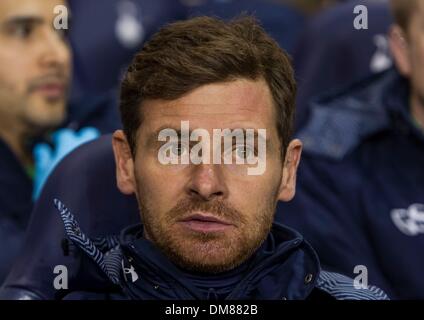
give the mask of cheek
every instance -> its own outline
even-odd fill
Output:
[[[274,156],[267,159],[266,168],[264,174],[256,177],[257,190],[258,190],[264,195],[270,196],[274,196],[278,191],[282,179],[282,175],[283,171],[282,170],[283,164],[281,160],[278,156]]]
[[[273,207],[277,200],[278,191],[281,179],[278,171],[272,171],[267,169],[264,175],[260,176],[251,176],[244,179],[232,179],[232,182],[229,182],[230,194],[230,201],[241,211],[251,215],[256,215],[260,211],[266,211]]]
[[[139,198],[151,207],[155,208],[161,212],[171,209],[175,205],[180,194],[183,189],[180,174],[175,174],[172,170],[168,170],[156,160],[146,158],[144,159],[137,159],[135,171],[135,177],[137,186],[137,190]]]
[[[47,127],[59,125],[64,119],[66,115],[66,103],[65,99],[62,99],[53,103],[46,102],[45,98],[39,95],[31,95],[26,99],[25,112],[27,118],[34,122],[34,125],[47,126]]]
[[[11,78],[5,77],[2,73],[3,70],[0,70],[0,109],[2,113],[11,114],[18,114],[22,113],[26,103],[25,102],[26,98],[24,94],[24,89],[19,87],[19,80]]]
[[[10,94],[15,95],[19,93],[22,94],[25,81],[20,77],[16,75],[19,74],[15,71],[11,72],[9,72],[9,68],[6,68],[2,65],[0,68],[0,88],[3,92],[7,92],[6,91]]]
[[[31,63],[30,63],[23,57],[15,53],[19,52],[14,50],[13,55],[3,52],[0,53],[0,77],[1,85],[6,84],[9,89],[20,93],[24,93],[28,84],[28,79],[33,72]]]

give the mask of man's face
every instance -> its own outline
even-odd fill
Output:
[[[64,119],[66,94],[69,83],[70,71],[70,51],[63,35],[63,30],[55,30],[53,24],[55,16],[54,10],[55,6],[66,4],[61,0],[0,0],[0,116],[8,121],[37,130],[56,126]]]
[[[272,223],[277,199],[288,201],[294,195],[295,173],[300,155],[301,145],[299,141],[293,141],[290,145],[285,162],[282,155],[281,144],[276,125],[276,112],[269,89],[264,81],[237,80],[232,82],[205,85],[174,101],[153,100],[144,102],[142,108],[143,122],[138,131],[136,156],[132,159],[123,133],[119,131],[114,134],[114,147],[118,171],[118,185],[123,193],[136,193],[145,229],[145,237],[151,241],[174,262],[185,269],[214,273],[234,268],[251,256],[267,236]],[[164,142],[158,141],[158,133],[165,128],[180,129],[182,121],[189,121],[190,130],[201,128],[207,130],[212,138],[213,129],[266,129],[266,170],[260,175],[248,175],[243,169],[244,164],[177,164],[163,165],[158,160],[158,153]],[[186,152],[177,148],[177,154]],[[234,153],[237,147],[232,146]]]

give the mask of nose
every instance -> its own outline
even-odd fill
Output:
[[[45,68],[58,68],[62,71],[68,72],[70,67],[70,55],[71,55],[69,47],[67,43],[59,34],[55,29],[49,29],[44,31],[43,41],[40,41],[41,48],[40,61],[41,65]]]
[[[220,165],[206,164],[201,164],[197,165],[193,165],[191,173],[191,178],[187,186],[187,193],[192,197],[196,197],[201,199],[204,201],[210,201],[215,199],[220,198],[224,199],[228,197],[228,189],[225,183],[223,174]]]

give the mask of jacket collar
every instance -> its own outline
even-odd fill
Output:
[[[74,290],[83,291],[88,288],[98,288],[119,299],[205,299],[204,295],[198,287],[199,275],[189,275],[175,266],[155,248],[153,244],[142,237],[143,226],[139,225],[125,229],[121,237],[111,236],[91,239],[83,232],[71,211],[59,199],[54,199],[54,203],[62,219],[68,238],[83,251],[94,265],[85,265],[84,272],[78,275],[80,279],[92,279],[91,284],[83,280],[82,286],[74,285]],[[312,299],[316,298],[349,299],[387,299],[387,295],[378,288],[371,286],[364,290],[356,290],[353,279],[336,273],[321,271],[316,254],[307,242],[295,231],[279,224],[274,224],[267,240],[246,265],[237,270],[242,275],[231,283],[224,284],[230,291],[225,297],[216,292],[212,284],[212,293],[208,292],[206,299],[217,298],[236,299]],[[231,277],[235,274],[230,272],[222,278]],[[212,279],[207,279],[206,283],[210,285]],[[104,272],[99,274],[99,268]],[[217,279],[221,280],[218,274]]]
[[[142,237],[142,225],[133,226],[126,229],[122,232],[120,242],[123,255],[123,265],[126,275],[122,285],[124,292],[130,297],[136,299],[202,299],[222,297],[219,292],[229,292],[225,299],[305,299],[310,293],[314,287],[320,271],[318,259],[314,251],[298,232],[279,224],[274,224],[268,238],[251,259],[237,269],[217,276],[213,276],[188,274],[173,264],[149,241]]]

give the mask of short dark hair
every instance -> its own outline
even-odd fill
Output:
[[[133,155],[135,155],[137,131],[142,122],[142,114],[141,109],[143,101],[150,99],[158,99],[171,100],[177,99],[203,85],[240,79],[246,79],[255,80],[263,78],[269,87],[277,112],[277,128],[282,144],[282,151],[284,155],[291,136],[294,118],[296,87],[290,58],[262,28],[254,18],[248,16],[244,16],[228,21],[210,17],[198,17],[184,21],[172,23],[159,30],[135,57],[130,65],[121,85],[120,109],[124,132],[127,138]]]

